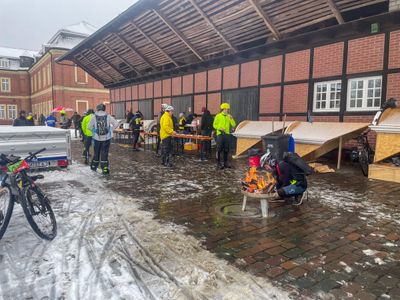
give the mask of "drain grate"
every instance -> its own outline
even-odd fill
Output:
[[[261,210],[258,208],[250,205],[246,206],[246,210],[242,212],[242,205],[240,204],[229,204],[227,205],[218,206],[217,205],[216,210],[217,213],[226,217],[237,218],[261,218]]]

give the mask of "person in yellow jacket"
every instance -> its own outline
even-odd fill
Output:
[[[90,148],[90,147],[92,143],[92,132],[88,127],[90,120],[94,113],[94,109],[89,109],[86,114],[86,115],[82,120],[81,127],[83,135],[84,148],[83,155],[85,159],[85,164],[89,164]]]
[[[216,140],[217,144],[217,168],[222,169],[226,168],[230,168],[230,165],[228,163],[228,155],[230,150],[231,138],[231,133],[232,129],[236,126],[236,123],[232,116],[229,113],[230,105],[227,103],[221,103],[221,113],[217,114],[214,120],[213,125],[217,136]],[[222,151],[224,155],[223,160],[223,166],[221,163],[221,157]]]
[[[166,106],[165,111],[160,120],[160,137],[162,145],[162,154],[161,152],[162,165],[169,167],[173,167],[170,160],[173,146],[172,140],[172,136],[176,134],[174,130],[174,123],[172,117],[174,108],[171,106]]]

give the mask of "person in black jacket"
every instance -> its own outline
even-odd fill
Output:
[[[210,113],[211,112],[205,108],[207,107],[203,107],[202,110],[203,116],[202,114],[200,130],[201,130],[201,135],[211,137],[213,128],[213,125],[214,119]],[[210,157],[211,157],[211,140],[209,141],[204,141],[203,144],[203,149],[206,154]]]
[[[139,111],[137,111],[130,121],[130,128],[132,129],[133,133],[133,151],[139,151],[138,144],[139,137],[140,135],[140,131],[142,124],[142,120],[143,116],[141,112]]]
[[[26,112],[22,110],[22,112],[21,110],[18,118],[14,120],[13,125],[14,126],[28,126],[28,124],[26,118]]]
[[[266,169],[272,171],[277,181],[276,187],[278,196],[282,199],[291,197],[295,197],[296,200],[299,196],[301,197],[307,188],[307,180],[304,171],[295,165],[283,160],[279,162],[272,157],[271,153],[267,152],[261,159],[260,163],[263,168],[263,165]]]

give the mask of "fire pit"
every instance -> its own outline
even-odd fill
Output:
[[[270,172],[266,171],[264,175],[259,172],[255,167],[251,167],[251,169],[247,172],[246,172],[244,180],[242,182],[242,194],[244,195],[243,200],[242,211],[245,211],[248,198],[259,199],[262,213],[262,217],[266,218],[268,215],[268,200],[273,200],[276,196],[275,189],[276,191],[276,181],[274,177]]]

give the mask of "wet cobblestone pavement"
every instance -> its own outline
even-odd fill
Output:
[[[400,299],[400,253],[399,248],[400,184],[367,180],[357,168],[346,167],[338,173],[312,175],[309,179],[309,198],[302,206],[274,205],[270,208],[270,217],[262,220],[258,201],[249,201],[247,217],[235,218],[229,216],[230,211],[241,205],[240,181],[245,167],[245,160],[233,161],[234,169],[216,170],[214,161],[199,162],[195,156],[174,157],[174,167],[170,169],[162,167],[153,152],[132,152],[130,148],[113,144],[111,148],[109,188],[123,194],[132,195],[140,199],[143,209],[153,211],[161,222],[170,222],[186,226],[187,233],[201,239],[205,248],[242,269],[259,276],[266,277],[276,284],[289,289],[294,288],[314,298],[328,294],[335,299]],[[80,161],[80,145],[74,141],[74,156]]]

